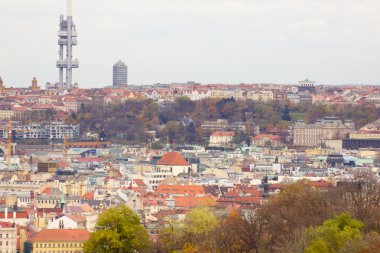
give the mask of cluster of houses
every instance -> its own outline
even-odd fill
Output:
[[[322,190],[351,175],[354,170],[363,169],[378,175],[379,158],[380,151],[374,148],[351,150],[317,145],[298,149],[284,145],[279,136],[268,134],[259,134],[252,138],[252,145],[237,148],[221,150],[216,149],[210,150],[200,146],[177,147],[169,146],[160,150],[153,150],[143,146],[123,146],[97,142],[78,142],[65,151],[46,146],[39,149],[25,149],[23,154],[17,154],[9,163],[0,161],[0,231],[3,235],[1,239],[0,250],[11,252],[56,252],[64,250],[81,252],[84,242],[88,240],[90,232],[94,230],[99,214],[113,206],[126,205],[139,215],[153,242],[157,240],[158,232],[173,219],[183,219],[191,209],[199,207],[209,207],[221,213],[227,213],[233,210],[249,212],[266,202],[269,197],[280,192],[284,185],[303,179],[309,180],[311,185]],[[359,134],[362,139],[364,134],[373,134],[380,129],[378,122],[374,122],[351,134]],[[221,131],[216,137],[226,136],[230,138],[234,136]],[[326,125],[332,124],[334,119],[328,118]]]
[[[19,135],[29,139],[36,135],[51,139],[74,139],[68,143],[30,144],[11,145],[8,141],[0,142],[0,150],[4,156],[0,158],[0,252],[32,252],[36,253],[55,252],[83,252],[83,244],[94,229],[100,213],[113,206],[126,205],[139,215],[152,240],[157,240],[158,231],[174,219],[183,219],[192,208],[209,207],[221,214],[233,211],[251,212],[281,190],[285,185],[306,178],[311,186],[322,190],[350,177],[356,170],[364,170],[380,176],[380,120],[372,122],[357,130],[352,121],[343,121],[334,117],[324,117],[311,124],[297,121],[285,131],[275,129],[262,134],[254,125],[248,127],[247,122],[229,122],[223,119],[204,122],[201,127],[202,135],[209,140],[208,146],[184,145],[168,145],[160,149],[152,149],[146,145],[124,145],[101,141],[77,141],[70,136],[79,134],[79,126],[56,121],[45,124],[16,124],[12,127],[19,130]],[[38,112],[48,113],[53,109],[64,115],[79,111],[89,105],[102,107],[106,104],[136,98],[150,98],[162,103],[184,95],[193,100],[208,98],[223,98],[248,99],[260,101],[275,100],[287,100],[291,102],[332,103],[361,104],[369,101],[377,105],[378,88],[374,87],[349,87],[315,86],[314,82],[306,80],[296,85],[200,85],[195,83],[145,86],[109,87],[101,89],[41,90],[35,78],[30,89],[8,88],[0,80],[0,119],[24,120]],[[237,132],[248,132],[249,128],[248,142],[237,143]],[[9,127],[6,123],[0,129],[1,136],[11,141]]]

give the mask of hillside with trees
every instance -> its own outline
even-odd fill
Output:
[[[269,131],[273,129],[285,129],[293,122],[301,119],[311,123],[325,116],[336,116],[344,120],[354,120],[357,129],[380,117],[380,109],[373,104],[368,103],[361,105],[339,105],[333,106],[305,104],[287,104],[274,101],[264,102],[247,100],[243,101],[232,99],[208,99],[193,101],[185,97],[181,97],[172,102],[160,106],[156,101],[148,99],[136,100],[129,100],[120,103],[107,105],[102,108],[87,106],[83,108],[77,113],[72,113],[66,120],[73,123],[80,123],[81,131],[104,132],[109,139],[121,141],[128,143],[149,143],[153,136],[147,131],[155,131],[163,144],[168,142],[178,144],[204,144],[201,133],[201,125],[206,121],[220,119],[226,119],[230,122],[240,121],[245,122],[251,120],[260,127],[262,132]],[[246,117],[247,113],[252,115],[252,119]]]

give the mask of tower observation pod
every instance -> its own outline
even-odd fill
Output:
[[[59,88],[63,90],[63,89],[67,89],[73,86],[72,79],[72,70],[79,67],[79,62],[77,59],[73,59],[73,46],[77,46],[77,34],[76,27],[73,21],[72,12],[72,0],[67,0],[67,16],[65,20],[63,15],[60,16],[60,29],[58,33],[59,58],[56,65],[59,70]],[[65,81],[64,80],[64,72],[66,71]]]

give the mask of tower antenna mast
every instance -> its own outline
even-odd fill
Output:
[[[67,15],[65,20],[63,15],[60,16],[60,29],[58,33],[59,58],[56,65],[59,70],[59,88],[62,90],[70,88],[73,84],[72,79],[72,69],[79,67],[79,61],[73,58],[73,46],[77,46],[77,34],[76,27],[73,21],[72,10],[72,0],[67,0],[66,13]],[[64,71],[66,71],[66,79],[64,83]]]

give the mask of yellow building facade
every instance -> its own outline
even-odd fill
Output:
[[[83,253],[83,245],[89,238],[89,232],[85,229],[44,229],[30,236],[25,244],[25,253]]]

